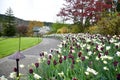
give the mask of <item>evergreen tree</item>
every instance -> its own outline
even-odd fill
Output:
[[[16,32],[15,23],[15,17],[13,16],[13,12],[11,8],[8,8],[5,14],[6,14],[6,16],[4,20],[3,28],[4,36],[9,36],[7,37],[14,36],[15,36]]]

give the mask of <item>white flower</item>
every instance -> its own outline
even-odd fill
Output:
[[[87,70],[87,72],[94,73],[92,74],[97,75],[99,73],[97,72],[93,69],[88,67]]]
[[[89,59],[89,57],[87,56],[85,56],[85,59]]]
[[[43,52],[45,56],[49,54],[48,53],[44,51],[45,52]]]
[[[106,66],[102,68],[105,70],[109,70]]]
[[[99,59],[97,55],[96,59],[98,62]]]
[[[92,53],[92,51],[89,51],[88,53],[89,57]]]
[[[80,45],[79,41],[78,43],[77,41],[77,45]]]
[[[91,40],[90,39],[86,39],[86,42],[91,42]]]
[[[39,74],[33,73],[34,75],[35,80],[36,79],[40,79],[42,77],[38,75]]]
[[[96,53],[97,52],[93,52],[94,56]]]
[[[59,44],[58,47],[61,48],[62,48],[62,44]]]
[[[79,57],[78,59],[77,57],[76,62],[80,62],[81,61]]]
[[[115,46],[119,46],[120,45],[120,41],[119,43],[114,43]]]
[[[0,80],[8,80],[7,77],[6,79],[4,75],[0,77]]]
[[[82,48],[86,47],[86,44],[84,44],[83,43]]]
[[[75,50],[72,50],[72,53],[75,53]]]
[[[107,61],[103,61],[104,64],[107,64]]]
[[[120,52],[118,51],[116,52],[117,56],[119,56],[120,58]]]
[[[38,58],[38,62],[41,63],[41,58]]]
[[[113,57],[105,55],[106,56],[101,56],[101,58],[102,60],[107,59],[112,60],[113,58]]]
[[[108,59],[111,60],[114,58],[110,56],[109,57],[108,55]]]
[[[89,72],[86,71],[85,74],[88,75],[89,75]]]
[[[46,59],[46,57],[44,57],[43,56],[42,61],[45,61]]]
[[[16,72],[11,72],[13,73],[10,73],[9,77],[14,79],[15,77],[16,79]]]
[[[60,56],[62,55],[58,55],[58,58],[62,57]]]
[[[30,66],[35,67],[35,64],[33,63],[30,64],[32,65]]]
[[[20,68],[24,68],[24,65],[22,64],[20,64]]]
[[[111,47],[110,46],[106,46],[106,50],[110,50]]]
[[[114,35],[113,38],[116,38],[118,36]]]
[[[101,51],[102,46],[100,44],[97,49],[99,50],[97,51]]]
[[[48,54],[48,58],[49,56],[53,57],[53,54]]]
[[[63,43],[66,44],[66,40],[63,40]]]
[[[89,45],[87,45],[87,49],[90,49],[92,47]]]
[[[63,71],[57,74],[61,77],[64,77],[64,75]]]
[[[59,53],[63,52],[61,50],[61,48],[58,49]]]
[[[112,43],[116,42],[116,40],[112,38],[110,40],[111,44]]]

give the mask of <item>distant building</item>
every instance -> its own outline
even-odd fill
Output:
[[[36,26],[32,28],[34,29],[33,30],[34,34],[32,35],[36,36],[43,35],[49,32],[50,31],[50,27],[48,26],[38,27],[40,26]]]
[[[40,28],[39,33],[39,34],[43,35],[49,32],[50,31],[50,27],[46,26],[44,26]]]
[[[38,31],[39,33],[40,27],[39,26],[35,26],[34,28],[33,26],[33,33],[34,31],[33,36],[38,36]]]

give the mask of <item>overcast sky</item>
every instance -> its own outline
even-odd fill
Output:
[[[0,0],[0,14],[4,14],[9,7],[11,7],[13,11],[14,16],[15,16],[22,19],[27,20],[35,20],[42,21],[55,22],[57,21],[57,17],[56,14],[61,10],[59,9],[63,7],[64,0]]]

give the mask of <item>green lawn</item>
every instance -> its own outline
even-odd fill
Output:
[[[9,55],[14,53],[18,51],[19,49],[19,44],[18,46],[19,42],[19,38],[6,38],[8,39],[1,40],[0,43],[0,58],[2,58]],[[38,38],[28,37],[22,37],[21,40],[21,50],[23,50],[35,45],[39,43],[40,41],[41,43],[42,38],[41,40],[40,37],[38,41]],[[0,39],[2,39],[1,37]]]
[[[0,41],[6,39],[4,38],[0,38]]]

